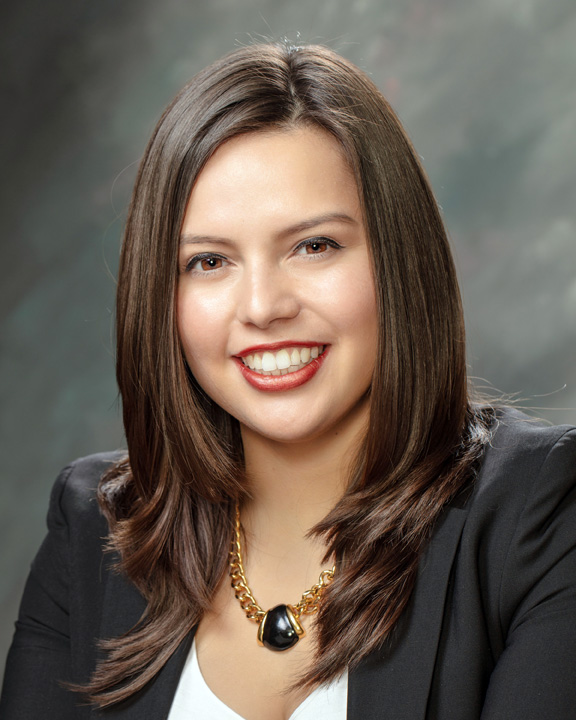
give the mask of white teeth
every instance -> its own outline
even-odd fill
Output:
[[[275,353],[267,351],[263,353],[254,353],[246,356],[242,359],[245,365],[260,374],[277,376],[291,373],[301,369],[312,360],[317,358],[324,350],[324,346],[313,346],[315,347],[284,348]]]
[[[286,350],[282,348],[276,355],[276,365],[279,370],[283,370],[289,368],[291,364],[290,356]]]
[[[262,370],[267,371],[273,371],[277,370],[276,360],[273,354],[269,352],[265,352],[262,357]]]

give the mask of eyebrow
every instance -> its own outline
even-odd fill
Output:
[[[353,225],[357,225],[358,221],[345,213],[333,212],[313,217],[302,221],[286,228],[279,233],[279,237],[286,237],[304,232],[320,225],[332,222],[338,222]],[[183,233],[180,238],[180,245],[189,244],[212,243],[230,243],[229,239],[224,237],[209,235],[199,235],[187,233]]]

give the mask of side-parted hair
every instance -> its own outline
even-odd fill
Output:
[[[316,661],[300,681],[309,686],[328,681],[386,642],[413,593],[419,559],[446,504],[470,482],[489,434],[490,411],[470,402],[467,385],[463,317],[455,270],[439,210],[418,157],[393,110],[369,78],[348,61],[324,47],[265,44],[238,49],[199,73],[179,94],[163,114],[141,162],[128,217],[120,264],[117,305],[117,377],[122,399],[129,458],[113,467],[102,480],[98,498],[110,524],[110,546],[119,553],[121,569],[145,596],[149,607],[138,625],[128,635],[101,641],[106,654],[85,689],[93,702],[104,707],[129,697],[154,677],[211,604],[216,589],[226,571],[233,528],[233,507],[245,492],[243,457],[238,424],[203,392],[186,366],[177,331],[175,301],[178,277],[178,243],[187,202],[198,175],[217,148],[228,139],[246,133],[313,126],[328,132],[339,142],[357,182],[373,266],[379,322],[379,351],[370,392],[370,424],[353,464],[346,494],[314,531],[326,540],[326,554],[337,557],[337,572],[317,615],[318,641]]]

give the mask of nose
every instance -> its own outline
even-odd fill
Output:
[[[264,265],[246,270],[241,281],[237,301],[237,316],[240,322],[264,329],[278,321],[291,319],[297,316],[300,311],[300,304],[294,280],[280,269],[269,265]]]

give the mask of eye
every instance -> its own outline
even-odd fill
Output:
[[[226,260],[221,256],[208,253],[205,253],[196,255],[189,260],[184,267],[184,271],[199,274],[206,274],[221,269],[226,264]]]
[[[326,237],[313,237],[305,240],[298,245],[295,252],[299,255],[322,255],[327,254],[342,247],[338,242]]]

